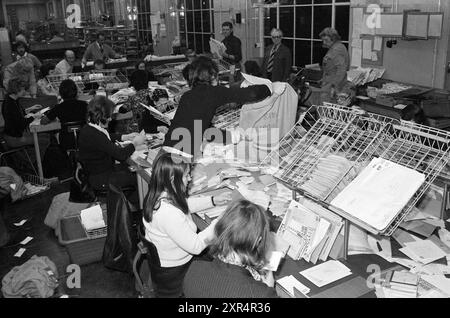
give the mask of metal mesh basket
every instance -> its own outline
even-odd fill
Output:
[[[26,195],[23,199],[27,199],[42,193],[50,189],[51,181],[50,181],[46,179],[41,179],[39,176],[27,174],[22,176],[22,178],[25,184],[29,183],[32,186],[41,188],[41,190]]]
[[[128,79],[122,73],[115,69],[110,70],[92,71],[87,75],[86,81],[90,83],[97,83],[101,86],[104,86],[107,91],[118,90],[129,87]]]
[[[74,81],[77,86],[79,91],[83,91],[85,88],[84,82],[89,73],[85,72],[81,72],[83,73],[75,73],[59,74],[49,75],[46,77],[52,87],[52,89],[58,92],[61,84],[64,80],[70,79]]]
[[[420,199],[428,190],[447,164],[448,160],[450,140],[450,133],[445,131],[410,123],[401,122],[397,120],[373,114],[358,114],[349,109],[336,105],[328,104],[324,106],[313,107],[280,142],[278,149],[263,160],[262,166],[271,166],[275,176],[301,194],[323,204],[341,216],[358,225],[372,233],[390,236],[413,209]],[[425,182],[401,212],[395,217],[387,228],[381,232],[342,211],[330,206],[330,203],[376,156],[415,170],[425,175]],[[318,191],[310,186],[306,186],[322,160],[334,155],[344,158],[348,163],[347,167],[338,178],[331,182],[326,190]]]

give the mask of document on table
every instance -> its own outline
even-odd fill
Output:
[[[302,294],[306,296],[310,291],[310,289],[297,280],[294,276],[290,275],[280,279],[277,282],[285,291],[289,293],[291,297],[295,297],[295,295],[294,288],[301,292]]]
[[[331,203],[331,205],[342,210],[373,228],[381,232],[386,229],[404,208],[416,192],[421,187],[425,180],[424,175],[412,169],[397,164],[381,158],[375,158],[354,180],[351,184],[346,187]]]
[[[339,261],[331,260],[324,263],[303,271],[299,273],[306,278],[318,287],[322,287],[332,283],[348,276],[352,274],[351,270]]]
[[[446,257],[446,253],[435,244],[429,240],[422,240],[420,241],[405,243],[406,247],[400,249],[400,251],[415,261],[419,262],[426,265],[442,258]]]

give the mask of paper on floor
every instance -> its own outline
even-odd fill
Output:
[[[21,257],[26,250],[25,248],[21,248],[16,252],[17,253],[13,255],[16,257]]]
[[[17,223],[12,223],[17,227],[19,227],[24,225],[28,220],[26,219],[23,220]]]
[[[20,242],[21,245],[25,245],[28,244],[32,239],[33,241],[33,237],[28,236],[28,237],[24,239],[24,240]]]

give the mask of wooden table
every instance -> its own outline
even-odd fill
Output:
[[[35,150],[39,176],[42,181],[44,178],[41,158],[38,140],[38,133],[42,133],[47,132],[60,130],[61,129],[61,125],[59,121],[56,121],[46,125],[43,125],[39,124],[40,120],[38,121],[35,120],[34,122],[30,124],[30,131],[33,135],[33,138]]]

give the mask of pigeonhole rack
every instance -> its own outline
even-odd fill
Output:
[[[375,235],[391,236],[406,217],[413,209],[420,199],[428,190],[447,164],[448,160],[450,140],[450,133],[440,130],[373,114],[355,112],[350,109],[331,104],[325,104],[322,106],[312,107],[287,135],[280,142],[279,147],[263,160],[261,167],[272,171],[275,177],[292,189],[294,198],[300,195],[311,199],[345,219],[344,252],[346,258],[348,253],[348,241],[350,224],[354,224]],[[415,170],[425,175],[425,181],[409,202],[384,231],[381,232],[339,209],[332,206],[331,202],[376,156]],[[335,183],[329,185],[329,189],[320,193],[312,193],[303,187],[317,167],[321,159],[331,155],[335,155],[346,158],[350,163],[349,167]]]
[[[54,91],[58,92],[61,84],[64,80],[70,79],[74,81],[78,88],[80,92],[84,91],[85,87],[84,83],[86,78],[89,74],[88,72],[84,72],[80,73],[75,73],[59,74],[49,75],[46,77],[52,87]]]
[[[129,83],[127,77],[122,74],[121,72],[116,69],[109,70],[94,70],[89,73],[86,78],[86,82],[91,83],[98,83],[99,85],[104,87],[106,91],[111,91],[123,89],[128,87]]]

